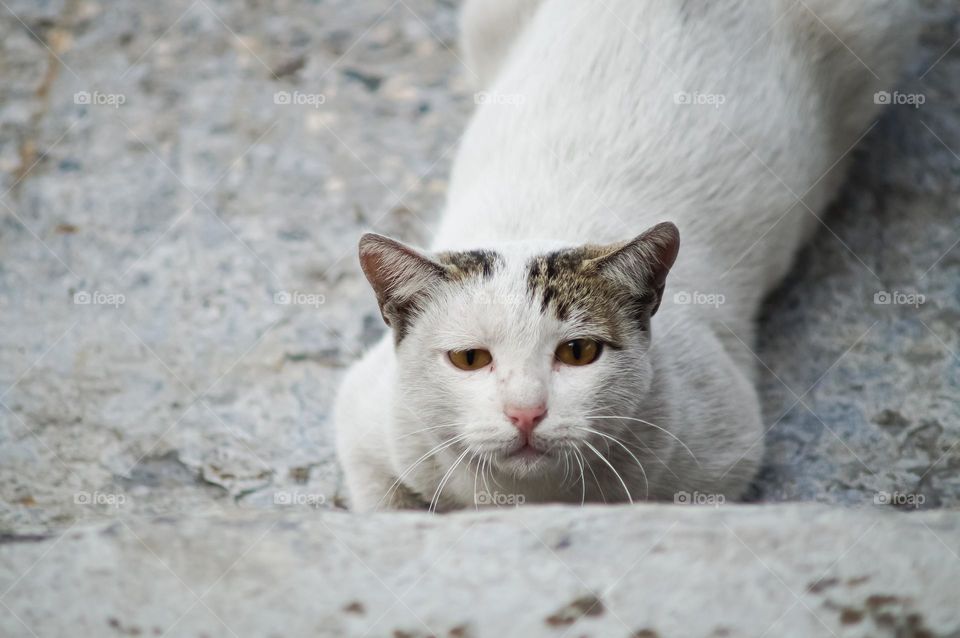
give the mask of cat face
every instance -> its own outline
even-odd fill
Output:
[[[519,478],[543,475],[555,470],[572,449],[588,454],[590,445],[610,448],[604,437],[617,421],[594,418],[629,413],[648,392],[653,375],[645,355],[650,343],[650,318],[658,308],[668,270],[676,257],[680,240],[675,226],[664,222],[629,242],[603,246],[566,246],[520,242],[486,250],[425,254],[380,235],[366,234],[360,242],[361,265],[376,294],[384,318],[394,332],[399,382],[395,415],[403,433],[445,445],[468,464],[481,462]]]

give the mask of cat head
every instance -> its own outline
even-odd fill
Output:
[[[648,393],[653,375],[646,354],[650,344],[650,320],[659,307],[668,273],[679,251],[679,232],[672,223],[660,223],[632,240],[617,244],[570,246],[529,242],[509,243],[481,250],[428,254],[378,234],[365,234],[360,241],[361,266],[376,295],[383,318],[393,331],[399,377],[397,418],[408,430],[423,430],[423,436],[489,460],[498,469],[518,477],[547,473],[569,447],[580,448],[617,422],[589,419],[600,414],[627,414]]]

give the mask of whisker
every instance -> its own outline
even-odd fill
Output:
[[[484,469],[481,473],[481,477],[483,482],[484,488],[488,497],[489,497],[491,493],[487,479],[487,474],[492,472],[490,465],[490,452],[484,452],[484,457],[483,461],[484,465]]]
[[[488,466],[489,470],[490,477],[493,482],[494,486],[498,489],[502,489],[503,487],[499,482],[498,477],[494,474],[493,457],[493,453],[491,453],[490,461]]]
[[[458,424],[442,424],[420,429],[404,434],[395,438],[398,440],[410,437],[421,433],[438,429],[446,428],[450,428],[457,427]]]
[[[563,454],[564,471],[563,475],[561,479],[561,486],[565,486],[567,481],[569,477],[569,453],[567,449],[562,450]]]
[[[481,461],[477,463],[475,474],[474,488],[473,493],[473,498],[476,511],[479,510],[479,506],[477,498],[477,490],[478,482],[482,460],[482,456]],[[477,456],[482,453],[477,450],[468,462],[468,467]]]
[[[456,468],[462,460],[470,451],[469,448],[462,452],[461,454],[444,474],[437,488],[428,508],[428,510],[436,514],[436,509],[439,505],[439,497],[444,487]]]
[[[653,456],[678,482],[682,482],[680,478],[666,462],[649,447],[639,434],[632,428],[629,428],[628,431],[642,448],[646,452]]]
[[[621,447],[631,456],[638,466],[643,476],[645,483],[645,500],[649,500],[649,482],[644,468],[641,462],[623,442],[612,436],[590,428],[580,427],[578,429],[592,433],[610,440],[617,444]]]
[[[379,509],[380,505],[402,484],[402,482],[418,465],[429,457],[447,448],[464,439],[468,436],[465,432],[452,438],[440,443],[418,459],[412,464],[397,478],[377,504],[376,509]]]
[[[587,458],[581,452],[582,459],[586,464],[587,468],[591,473],[597,486],[598,491],[600,492],[601,498],[604,504],[608,503],[606,499],[599,480],[593,469],[591,464]]]
[[[614,467],[593,445],[586,441],[582,442],[591,450],[608,466],[620,482],[627,496],[630,503],[633,504],[633,499],[623,479]]]
[[[573,448],[574,454],[580,469],[580,476],[582,488],[581,489],[582,494],[581,497],[581,508],[585,502],[585,492],[586,488],[584,471],[584,467],[582,459],[582,454],[577,448]]]
[[[698,467],[701,467],[700,463],[688,446],[674,434],[663,428],[653,423],[635,417],[619,416],[588,416],[587,419],[621,419],[639,422],[659,430],[666,434],[678,442],[687,452],[691,457],[697,463]]]

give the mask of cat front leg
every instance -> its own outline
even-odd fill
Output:
[[[357,511],[369,511],[399,509],[425,509],[426,505],[420,497],[405,485],[396,481],[401,472],[395,467],[391,450],[392,441],[389,431],[392,418],[391,400],[394,369],[392,339],[389,333],[350,368],[341,385],[334,412],[338,455],[349,497],[350,508]]]
[[[368,460],[354,459],[347,462],[342,461],[349,494],[350,510],[361,512],[400,510],[425,510],[429,507],[426,500],[404,483],[398,481],[394,475]]]

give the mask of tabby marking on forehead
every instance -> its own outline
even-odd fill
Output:
[[[527,288],[531,298],[540,300],[540,311],[545,314],[550,308],[558,319],[567,322],[575,313],[602,333],[594,336],[603,336],[615,343],[621,342],[623,334],[633,326],[646,331],[649,325],[649,308],[652,297],[645,295],[633,295],[615,283],[615,279],[603,276],[595,260],[615,252],[625,244],[602,246],[590,245],[551,252],[531,259],[527,271]]]
[[[528,267],[527,287],[535,299],[539,294],[541,301],[541,312],[545,313],[552,303],[557,318],[567,320],[571,309],[575,304],[587,302],[589,297],[598,294],[595,272],[585,266],[585,261],[607,254],[611,249],[597,246],[586,246],[552,252],[533,258]]]
[[[447,275],[450,280],[460,281],[469,277],[478,276],[485,278],[491,277],[496,269],[501,265],[503,260],[498,253],[488,250],[472,250],[468,251],[455,251],[439,253],[436,257],[437,261],[446,266]]]

